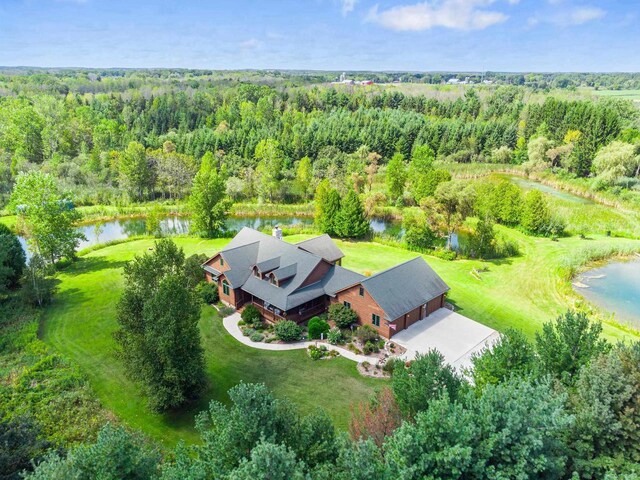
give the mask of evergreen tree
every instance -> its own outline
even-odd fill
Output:
[[[345,238],[361,238],[367,235],[370,230],[370,225],[365,213],[362,203],[357,193],[353,190],[349,190],[348,194],[341,200],[341,207],[336,219],[335,232],[338,236]]]
[[[321,232],[331,235],[336,235],[336,227],[340,210],[341,201],[339,193],[334,189],[330,187],[330,182],[326,179],[320,182],[316,190],[315,201],[315,207],[314,220],[317,227]]]
[[[16,235],[4,224],[0,224],[0,295],[5,293],[18,287],[20,279],[24,270],[26,257],[23,249]]]
[[[192,229],[204,237],[211,238],[218,236],[225,230],[225,222],[228,216],[228,212],[231,206],[231,201],[227,198],[225,181],[222,175],[215,169],[213,155],[206,156],[202,158],[201,168],[194,179],[190,201],[190,205],[192,212]]]
[[[538,190],[534,189],[527,193],[525,197],[521,223],[523,228],[529,232],[535,234],[542,234],[546,232],[551,222],[551,212],[547,202],[542,193]]]

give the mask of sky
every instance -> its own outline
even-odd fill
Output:
[[[384,71],[615,71],[640,72],[640,0],[224,0],[0,0],[0,65],[4,66],[244,69],[365,70]]]

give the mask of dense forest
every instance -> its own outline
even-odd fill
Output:
[[[382,167],[398,152],[407,164],[418,146],[429,145],[438,160],[459,163],[486,162],[522,164],[529,161],[532,168],[555,168],[575,177],[606,175],[600,187],[633,186],[635,151],[638,139],[638,111],[631,102],[608,99],[568,99],[554,96],[532,97],[530,87],[507,84],[464,88],[458,96],[442,98],[426,94],[412,95],[378,85],[354,89],[313,84],[304,75],[261,75],[271,80],[265,84],[241,82],[241,75],[206,72],[128,71],[64,71],[56,73],[6,74],[0,77],[0,191],[6,200],[18,173],[38,169],[53,174],[74,192],[77,203],[120,203],[161,197],[180,198],[187,194],[204,154],[215,154],[218,167],[226,173],[228,191],[234,199],[247,198],[283,202],[307,201],[308,194],[295,183],[301,159],[310,159],[313,183],[328,178],[351,183],[353,175],[364,177],[373,156]],[[613,158],[593,163],[599,150],[615,141]],[[617,152],[627,144],[633,147],[621,160]],[[256,71],[244,76],[260,76]],[[580,76],[570,77],[589,83]]]

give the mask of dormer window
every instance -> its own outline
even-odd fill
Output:
[[[272,285],[276,285],[277,286],[276,280],[274,276],[272,274],[270,277],[270,282]]]

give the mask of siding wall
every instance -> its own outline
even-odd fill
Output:
[[[360,285],[358,284],[336,294],[336,296],[331,299],[331,303],[343,303],[346,301],[350,303],[352,308],[358,315],[358,323],[362,325],[367,324],[377,330],[381,336],[389,338],[390,334],[388,325],[384,318],[384,312],[365,289],[364,296],[359,296],[359,291]],[[372,322],[372,314],[377,314],[380,318],[380,326],[376,327]]]

